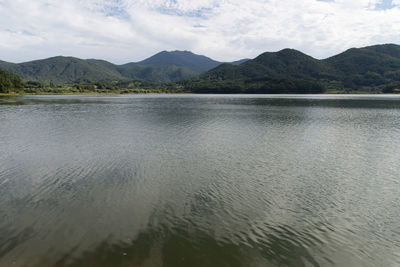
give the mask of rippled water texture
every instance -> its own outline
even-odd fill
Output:
[[[195,266],[400,266],[400,96],[254,96],[136,95],[132,96],[33,96],[0,98],[0,266],[96,266],[164,266],[168,267]]]

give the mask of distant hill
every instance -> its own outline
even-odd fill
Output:
[[[52,82],[57,84],[61,84],[79,82],[94,82],[104,80],[140,79],[152,82],[166,82],[177,81],[196,76],[221,64],[221,62],[216,61],[204,56],[198,55],[188,51],[174,51],[170,52],[164,51],[137,63],[130,63],[122,65],[116,65],[103,60],[91,59],[86,60],[72,57],[65,57],[59,56],[41,60],[37,60],[18,64],[0,61],[0,67],[18,75],[24,80],[41,81]],[[242,60],[232,64],[236,64],[246,61]]]
[[[200,77],[207,79],[219,78],[226,79],[232,79],[253,78],[266,76],[273,77],[280,77],[303,78],[309,79],[326,77],[331,78],[335,71],[331,66],[298,51],[291,49],[285,49],[278,52],[267,52],[260,55],[253,60],[249,60],[237,66],[235,66],[228,64],[221,65],[214,69],[209,71]]]
[[[122,78],[116,69],[104,62],[100,61],[86,60],[70,57],[64,57],[58,56],[42,60],[38,60],[24,63],[8,65],[10,63],[0,63],[0,67],[12,72],[19,76],[25,80],[44,81],[58,83],[73,82],[79,78],[85,78],[89,80],[120,79]]]
[[[216,61],[209,58],[205,56],[195,54],[189,51],[173,51],[171,52],[163,51],[157,54],[140,62],[137,64],[146,65],[162,65],[164,66],[169,65],[173,65],[179,67],[185,67],[191,70],[197,71],[201,72],[209,70],[221,64],[221,62]]]
[[[231,64],[234,65],[239,65],[248,61],[249,60],[251,59],[246,58],[244,59],[239,60],[235,61],[229,63]]]
[[[349,91],[380,91],[386,86],[400,81],[400,46],[391,44],[350,49],[338,55],[320,61],[294,49],[286,49],[276,52],[266,52],[255,58],[239,65],[223,64],[193,79],[182,82],[190,91],[207,93],[211,92],[256,93],[317,93],[329,89]]]
[[[135,79],[141,79],[146,81],[155,82],[166,82],[177,81],[196,76],[202,72],[197,71],[184,67],[180,67],[173,65],[142,65],[135,63],[129,63],[123,65],[117,66],[117,68],[122,77],[126,78]]]
[[[147,81],[158,82],[166,82],[175,81],[190,77],[194,77],[200,73],[183,67],[177,67],[172,65],[158,66],[157,65],[151,66],[140,65],[135,63],[131,63],[123,65],[115,65],[107,61],[92,59],[85,60],[72,57],[63,57],[59,56],[42,60],[38,60],[24,63],[16,64],[5,62],[0,62],[0,68],[6,69],[20,76],[25,80],[52,82],[58,84],[81,82],[93,82],[105,80],[142,79]]]

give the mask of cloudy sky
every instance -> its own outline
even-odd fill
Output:
[[[343,51],[348,48],[384,43],[393,43],[400,44],[400,0],[229,0],[198,0],[194,1],[182,0],[0,0],[0,60],[19,62],[60,55],[84,58],[100,58],[116,63],[124,63],[141,60],[163,50],[187,50],[206,55],[220,61],[230,61],[242,58],[252,58],[265,51],[275,51],[285,48],[294,48],[318,58],[324,58]]]

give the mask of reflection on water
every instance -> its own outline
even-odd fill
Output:
[[[131,96],[40,96],[0,98],[0,256],[0,266],[261,266],[400,266],[400,153],[400,98],[395,96],[256,96],[135,95]]]

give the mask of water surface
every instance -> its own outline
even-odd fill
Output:
[[[68,266],[208,266],[400,266],[400,96],[320,96],[206,95],[133,95],[129,96],[33,96],[0,98],[0,266],[31,266],[35,267]]]

